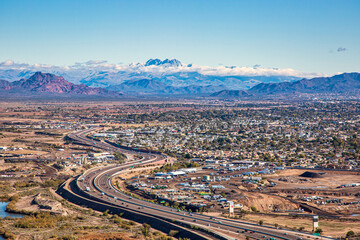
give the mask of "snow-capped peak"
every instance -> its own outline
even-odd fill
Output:
[[[170,59],[172,60],[166,59],[162,61],[161,60],[156,58],[157,59],[149,59],[145,64],[145,66],[151,66],[153,65],[158,66],[162,65],[164,66],[168,66],[177,67],[182,66],[182,64],[179,60],[175,59]]]

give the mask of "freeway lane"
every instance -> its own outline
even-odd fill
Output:
[[[305,236],[296,232],[286,231],[244,222],[240,222],[223,218],[214,218],[204,215],[183,211],[179,212],[175,209],[130,197],[117,190],[111,183],[111,179],[115,176],[120,174],[125,170],[135,166],[139,166],[153,163],[157,161],[166,159],[166,156],[161,154],[145,153],[141,152],[140,154],[145,158],[141,162],[137,161],[130,162],[120,165],[106,167],[101,169],[91,170],[85,172],[82,176],[78,178],[77,183],[78,187],[86,194],[93,199],[121,208],[125,208],[168,220],[174,220],[185,223],[199,226],[217,231],[227,231],[233,234],[245,234],[257,239],[268,239],[271,237],[278,239],[285,239],[294,240]],[[108,151],[113,151],[131,154],[138,154],[140,152],[118,148],[107,143],[89,140],[85,135],[94,130],[90,129],[89,130],[81,131],[70,134],[69,137],[75,141]]]
[[[73,132],[66,136],[76,142],[78,142],[82,144],[87,145],[104,150],[111,152],[120,152],[125,154],[140,155],[144,158],[142,160],[156,159],[158,161],[166,159],[166,156],[161,154],[147,153],[146,153],[139,151],[129,150],[117,147],[114,146],[106,142],[103,142],[96,140],[89,139],[86,135],[90,133],[101,129],[102,128],[98,128],[92,129],[93,128],[90,129]]]
[[[87,186],[91,186],[91,190],[87,193],[117,206],[124,206],[133,210],[138,210],[156,216],[160,216],[166,219],[173,219],[182,222],[202,226],[206,228],[227,230],[235,234],[240,234],[243,230],[247,234],[257,238],[268,238],[273,237],[279,239],[296,239],[299,237],[295,235],[287,235],[279,234],[279,230],[269,229],[259,226],[229,221],[226,219],[217,219],[204,215],[183,211],[179,212],[175,209],[151,203],[134,198],[131,197],[120,192],[114,188],[111,183],[111,178],[119,174],[119,170],[127,167],[125,165],[120,167],[103,169],[95,171],[84,177],[84,181],[79,183],[79,187],[84,189]]]

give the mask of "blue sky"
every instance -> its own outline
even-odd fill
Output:
[[[318,72],[327,73],[360,71],[360,1],[356,0],[272,0],[250,0],[246,1],[234,0],[190,0],[167,1],[133,0],[129,1],[105,0],[67,1],[41,0],[0,0],[0,62],[10,59],[20,63],[36,63],[60,65],[69,65],[90,60],[106,60],[112,63],[144,62],[150,58],[176,58],[186,63],[214,66],[222,65],[233,66],[251,66],[259,64],[263,67],[291,68],[307,72]]]

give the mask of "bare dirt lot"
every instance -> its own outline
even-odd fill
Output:
[[[358,172],[348,171],[331,171],[309,170],[292,169],[290,170],[284,170],[268,178],[268,181],[276,183],[276,186],[269,188],[272,193],[284,196],[297,201],[302,202],[327,212],[330,214],[338,215],[341,217],[353,217],[360,213],[360,186],[356,186],[356,183],[360,183],[360,176]],[[299,175],[306,173],[316,177],[304,177]]]
[[[299,187],[303,188],[307,187],[318,188],[329,188],[333,189],[339,187],[340,185],[360,182],[360,174],[355,172],[335,171],[306,170],[298,169],[290,169],[288,170],[284,170],[268,178],[268,179],[277,183],[277,186],[273,189],[290,188],[299,188]],[[321,178],[311,178],[301,177],[299,176],[305,172],[324,173]]]

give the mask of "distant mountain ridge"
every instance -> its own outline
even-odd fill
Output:
[[[87,86],[83,84],[79,85],[74,84],[67,81],[62,77],[57,76],[53,74],[47,73],[37,72],[27,79],[22,79],[18,81],[10,82],[4,80],[0,80],[0,90],[12,91],[14,93],[18,92],[22,92],[25,94],[44,93],[48,93],[80,95],[90,95],[94,96],[99,95],[110,95],[114,96],[119,94],[115,92],[100,88],[92,88]]]
[[[211,85],[203,86],[197,85],[193,85],[181,87],[174,87],[166,84],[160,81],[153,79],[142,79],[138,80],[129,80],[119,85],[112,86],[107,88],[128,94],[137,94],[166,95],[173,94],[178,95],[207,94],[226,89],[226,87],[222,85],[216,86]]]
[[[304,79],[297,81],[292,82],[272,83],[261,83],[248,90],[249,93],[260,95],[279,94],[306,93],[310,94],[331,93],[335,93],[339,94],[344,93],[360,93],[360,73],[352,72],[354,73],[345,73],[337,75],[330,77],[323,77],[308,79]]]
[[[120,85],[128,81],[146,79],[155,80],[174,88],[180,88],[194,86],[200,86],[204,87],[211,86],[224,86],[224,88],[219,90],[227,89],[234,90],[240,89],[247,90],[260,83],[291,81],[299,80],[305,76],[310,75],[291,69],[287,69],[248,67],[223,66],[221,65],[213,67],[193,64],[184,64],[180,61],[176,59],[162,59],[155,58],[148,60],[144,63],[116,64],[109,64],[105,61],[91,61],[63,67],[37,64],[36,65],[22,64],[17,64],[12,61],[0,62],[0,78],[11,82],[24,78],[28,78],[38,71],[51,73],[65,78],[66,80],[75,84],[84,84],[91,87],[100,87],[109,89],[113,86]]]
[[[242,90],[221,90],[223,91],[216,92],[210,95],[212,97],[220,97],[233,98],[244,97],[248,97],[253,96],[246,91]]]
[[[257,98],[261,98],[265,96],[270,96],[274,97],[287,96],[294,98],[302,96],[305,94],[310,95],[320,95],[324,96],[329,95],[336,95],[344,97],[360,97],[360,73],[355,72],[351,73],[346,73],[335,75],[331,77],[321,77],[309,79],[303,79],[291,82],[271,83],[261,83],[253,87],[247,91],[240,90],[232,91],[221,91],[211,94],[211,97],[232,98],[250,97]]]
[[[1,80],[0,78],[0,89],[4,89],[7,90],[11,89],[11,83],[5,80]]]
[[[65,94],[98,95],[114,94],[115,91],[129,95],[165,96],[179,95],[206,96],[226,98],[261,98],[261,96],[273,96],[286,95],[292,97],[319,94],[327,95],[331,94],[360,95],[360,88],[359,73],[348,73],[340,74],[330,77],[314,77],[322,74],[304,74],[291,69],[268,69],[256,67],[219,66],[215,67],[201,66],[193,64],[184,64],[176,59],[162,59],[154,58],[142,63],[134,63],[126,65],[109,64],[105,61],[90,61],[67,67],[60,67],[44,65],[36,65],[16,64],[11,61],[0,63],[0,85],[1,91],[23,91]],[[38,68],[44,69],[54,76],[47,75],[36,78],[37,73],[32,71]],[[309,79],[299,76],[311,76]]]
[[[297,98],[305,96],[321,96],[325,97],[332,96],[338,96],[348,98],[360,98],[360,73],[355,72],[339,74],[331,77],[321,77],[309,79],[303,79],[292,82],[270,83],[261,83],[248,90],[237,90],[229,89],[224,85],[195,85],[179,86],[175,87],[167,84],[157,79],[133,79],[125,81],[121,84],[108,87],[108,89],[89,87],[83,84],[78,85],[67,81],[62,77],[49,73],[36,72],[29,78],[11,82],[4,80],[0,80],[0,91],[2,95],[7,94],[15,94],[27,96],[46,94],[51,94],[58,96],[102,96],[117,97],[124,94],[128,96],[146,95],[151,96],[165,96],[182,97],[182,96],[222,98],[242,99],[263,99],[264,97],[279,98],[285,97],[292,98]]]

